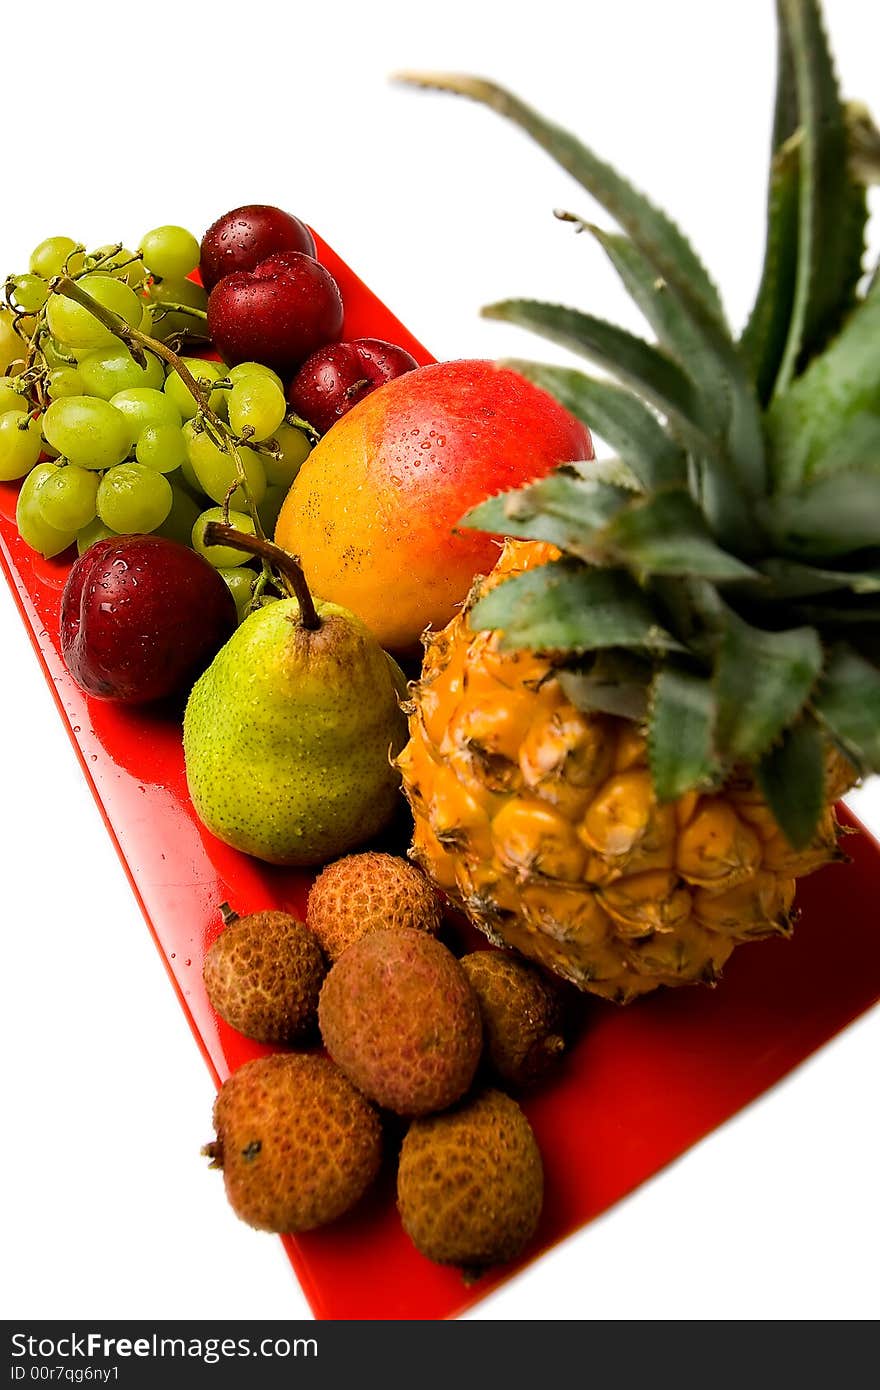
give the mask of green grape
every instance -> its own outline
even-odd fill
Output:
[[[133,259],[134,253],[124,247],[118,247],[118,244],[110,244],[97,248],[91,259],[100,261],[98,268],[102,274],[106,274],[123,281],[131,287],[137,287],[146,278],[146,271],[141,259]]]
[[[49,238],[41,242],[31,253],[29,264],[30,271],[48,280],[65,272],[76,275],[81,271],[85,262],[85,254],[80,244],[67,237],[59,236]]]
[[[53,294],[48,303],[46,313],[50,332],[60,343],[78,349],[90,349],[118,341],[111,332],[86,308],[60,294]],[[127,324],[135,327],[140,323],[143,310],[142,301],[124,282],[98,272],[81,277],[77,284],[104,307],[120,315]]]
[[[43,277],[33,274],[26,274],[14,277],[14,295],[17,305],[23,310],[31,314],[38,312],[42,307],[48,295],[48,283]]]
[[[154,319],[154,306],[148,299],[143,302],[142,316],[139,326],[139,331],[148,336],[161,339],[161,335],[157,334],[155,330]]]
[[[102,478],[97,491],[97,512],[101,520],[116,533],[152,532],[166,519],[170,511],[173,498],[171,486],[165,477],[155,470],[138,463],[125,463],[109,469]]]
[[[164,474],[168,474],[181,467],[186,458],[186,449],[183,434],[179,424],[161,422],[145,426],[138,439],[136,446],[136,457],[139,462]]]
[[[165,520],[156,529],[156,533],[191,548],[192,529],[201,511],[200,506],[184,488],[171,483],[172,499],[171,508]]]
[[[128,454],[130,447],[130,432],[125,416],[110,403],[99,398],[83,395],[63,398],[50,404],[42,420],[44,436],[48,443],[75,464],[87,468],[103,470],[120,463]]]
[[[50,372],[46,389],[48,396],[53,400],[71,396],[76,396],[84,394],[84,383],[81,375],[77,369],[65,366],[54,369]]]
[[[287,495],[287,488],[275,486],[268,486],[264,497],[258,508],[258,514],[262,528],[267,535],[271,536],[274,532],[280,510]]]
[[[0,307],[0,376],[12,374],[16,374],[22,370],[24,364],[25,344],[14,328],[14,317],[11,311]],[[15,373],[9,370],[15,365]]]
[[[148,287],[152,304],[152,335],[163,342],[173,335],[183,335],[189,340],[204,342],[208,340],[207,328],[203,317],[182,312],[161,310],[164,304],[182,304],[205,312],[207,304],[207,294],[203,287],[187,279],[155,281]]]
[[[27,545],[47,558],[60,554],[72,544],[75,538],[74,532],[61,531],[52,526],[43,519],[38,502],[40,490],[56,470],[52,463],[44,463],[33,468],[26,478],[19,493],[16,510],[16,523],[19,534]]]
[[[228,545],[205,545],[204,538],[205,528],[209,522],[225,522],[223,507],[215,507],[206,510],[199,515],[193,527],[191,538],[193,549],[209,561],[215,568],[222,569],[231,568],[246,564],[251,557],[245,552]],[[255,535],[255,527],[251,517],[239,511],[229,510],[228,524],[237,530],[249,535]]]
[[[257,376],[267,377],[275,382],[279,389],[284,391],[284,384],[281,377],[272,369],[264,364],[255,362],[242,362],[228,369],[226,375],[233,383]]]
[[[206,495],[187,455],[180,467],[179,472],[181,482],[189,489],[194,496],[200,498]],[[184,426],[184,448],[188,448],[187,439]]]
[[[246,566],[224,567],[218,571],[230,590],[235,601],[239,624],[247,615],[247,609],[253,595],[257,575],[254,570]]]
[[[118,391],[139,387],[146,387],[161,391],[165,378],[164,366],[154,353],[146,352],[146,368],[139,366],[127,348],[117,340],[114,343],[85,353],[79,358],[79,370],[83,380],[86,394],[97,396],[109,401]]]
[[[232,456],[214,444],[205,431],[195,432],[192,422],[187,422],[183,431],[187,449],[187,455],[200,489],[216,502],[224,502],[227,493],[239,476]],[[266,481],[261,461],[254,451],[244,446],[239,446],[238,450],[250,494],[255,504],[259,505],[265,495]],[[245,508],[248,500],[242,487],[237,486],[229,504],[240,510]]]
[[[72,465],[48,465],[53,471],[47,475],[40,488],[36,500],[36,506],[44,521],[58,530],[78,532],[95,519],[99,478],[95,472]]]
[[[268,484],[276,486],[289,488],[311,450],[312,445],[307,435],[301,430],[282,422],[275,430],[272,437],[279,448],[282,457],[276,458],[266,453],[260,453]]]
[[[145,387],[136,387],[118,391],[111,399],[110,404],[120,411],[125,418],[129,429],[130,446],[135,446],[143,430],[151,425],[162,424],[174,425],[179,431],[182,424],[181,415],[174,402],[167,397],[163,391]]]
[[[195,398],[175,369],[167,374],[164,386],[165,392],[178,408],[184,420],[190,419],[196,414],[197,408]],[[198,383],[203,380],[210,383],[225,377],[225,369],[222,364],[214,361],[190,357],[183,357],[182,362]],[[211,410],[216,414],[225,415],[227,390],[216,390],[211,392],[208,403]]]
[[[28,420],[18,409],[4,411],[0,416],[0,482],[12,481],[23,477],[34,468],[42,450],[39,424],[33,420]]]
[[[0,378],[0,414],[9,411],[15,411],[19,413],[26,413],[29,408],[29,404],[23,395],[15,389],[11,378]]]
[[[78,554],[81,555],[99,540],[114,537],[117,533],[113,531],[97,518],[76,533],[76,542]]]
[[[183,280],[199,265],[200,253],[199,243],[191,233],[182,227],[169,225],[157,228],[145,234],[140,243],[139,249],[149,270],[155,275],[169,280]]]
[[[269,438],[284,419],[286,408],[286,399],[283,391],[268,376],[252,375],[236,382],[229,394],[228,408],[230,425],[239,436],[246,430],[251,430],[250,437],[259,442]]]

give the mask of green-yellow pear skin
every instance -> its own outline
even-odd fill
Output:
[[[398,806],[399,777],[391,762],[407,740],[406,722],[398,701],[407,694],[403,674],[360,620],[339,605],[316,602],[319,627],[303,627],[295,598],[272,602],[248,616],[192,688],[184,716],[184,746],[187,780],[195,811],[210,831],[225,843],[272,864],[307,867],[328,862],[372,838],[388,823]]]

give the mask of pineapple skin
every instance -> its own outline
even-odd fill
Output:
[[[550,655],[502,648],[498,631],[474,632],[468,625],[469,608],[488,588],[559,553],[544,543],[507,541],[494,573],[476,584],[467,604],[441,633],[426,635],[423,669],[407,707],[410,740],[397,761],[416,825],[410,855],[493,943],[511,947],[591,993],[622,1004],[658,987],[700,982],[714,984],[737,943],[791,933],[796,879],[839,857],[833,801],[853,782],[856,773],[841,755],[829,751],[826,782],[829,801],[812,844],[797,853],[790,847],[749,775],[733,776],[721,789],[660,804],[653,794],[645,733],[631,720],[577,710],[562,692]]]

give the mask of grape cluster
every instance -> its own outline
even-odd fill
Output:
[[[79,554],[105,535],[152,531],[191,546],[222,571],[242,614],[262,590],[248,556],[229,547],[204,546],[204,530],[209,520],[223,520],[249,534],[271,534],[284,496],[311,447],[310,434],[290,421],[282,380],[269,368],[253,361],[233,366],[191,355],[178,358],[171,347],[191,353],[206,343],[204,289],[187,278],[199,262],[199,242],[183,228],[167,226],[148,232],[134,253],[117,244],[90,253],[68,237],[51,237],[33,250],[27,273],[8,277],[5,307],[0,308],[0,482],[22,480],[15,519],[24,543],[48,558],[76,544]],[[138,334],[134,348],[59,285],[62,276]]]

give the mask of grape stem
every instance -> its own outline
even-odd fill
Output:
[[[207,546],[225,544],[253,555],[272,565],[279,571],[286,586],[299,603],[301,624],[307,630],[316,630],[322,625],[301,566],[291,554],[263,537],[253,536],[218,522],[209,521],[204,530],[203,543]]]
[[[61,275],[50,281],[50,290],[76,302],[89,312],[113,334],[123,340],[137,363],[144,369],[146,365],[145,348],[167,361],[195,399],[206,419],[216,426],[222,428],[221,421],[209,407],[207,393],[194,378],[180,356],[159,339],[154,339],[128,324],[120,315],[102,305],[70,277]]]
[[[208,428],[209,435],[215,444],[231,456],[258,536],[262,538],[263,533],[256,506],[251,495],[243,465],[236,442],[231,438],[224,423],[209,405],[211,386],[204,387],[197,381],[180,356],[164,342],[153,338],[128,324],[120,315],[102,305],[68,275],[59,275],[50,280],[50,292],[59,294],[81,305],[115,336],[122,340],[139,366],[146,367],[146,348],[170,365],[197,403],[200,417]]]
[[[181,313],[206,322],[207,318],[207,311],[194,306],[189,306],[171,301],[161,301],[158,307],[157,318],[165,317],[170,313]]]

